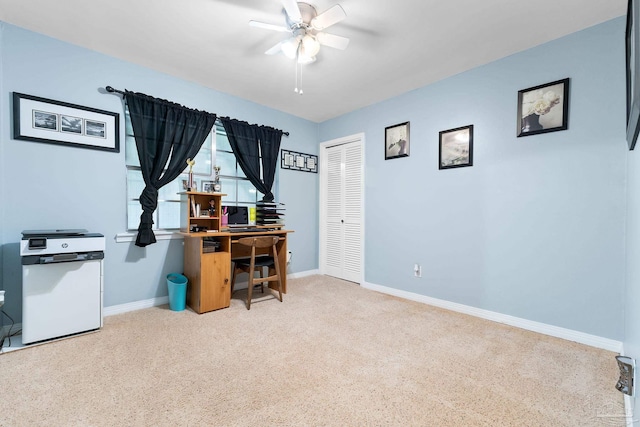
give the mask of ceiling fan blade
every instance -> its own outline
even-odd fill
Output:
[[[337,49],[344,50],[346,49],[349,43],[349,39],[348,38],[332,34],[320,32],[315,35],[319,43],[322,45],[330,47]]]
[[[280,42],[278,43],[266,51],[265,50],[265,54],[270,55],[274,55],[282,51],[282,43],[284,42]]]
[[[282,0],[283,6],[290,20],[296,23],[302,22],[302,18],[299,7],[296,0]]]
[[[346,14],[343,8],[339,5],[334,5],[334,6],[312,19],[310,24],[314,29],[318,30],[322,30],[346,18]]]
[[[292,31],[288,28],[283,26],[265,23],[257,21],[251,20],[250,22],[249,20],[249,25],[253,27],[260,28],[281,32],[288,32]]]

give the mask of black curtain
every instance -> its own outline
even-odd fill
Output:
[[[244,173],[257,190],[264,194],[263,201],[271,202],[275,199],[272,191],[281,140],[284,131],[265,126],[251,125],[246,122],[228,118],[220,118],[237,161]],[[263,180],[260,176],[260,151],[262,155]]]
[[[140,202],[143,209],[135,245],[142,247],[155,243],[156,239],[152,229],[153,220],[152,216],[157,207],[158,190],[179,176],[187,166],[186,159],[195,157],[211,130],[216,119],[216,115],[201,111],[189,109],[178,104],[146,95],[125,90],[125,97],[130,115],[145,187],[140,196]]]

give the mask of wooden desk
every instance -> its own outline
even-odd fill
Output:
[[[286,293],[287,241],[287,235],[291,230],[266,230],[262,232],[252,232],[232,233],[225,231],[211,233],[207,232],[181,233],[184,237],[184,274],[188,278],[187,295],[187,304],[198,313],[202,313],[229,307],[231,296],[230,290],[231,270],[231,259],[237,257],[250,256],[250,250],[236,242],[239,238],[244,237],[272,235],[279,236],[280,240],[277,246],[283,292]],[[213,252],[207,252],[205,241],[213,241],[218,243],[219,247]],[[277,286],[274,282],[270,282],[269,287],[273,288]]]

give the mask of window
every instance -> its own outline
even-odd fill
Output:
[[[214,181],[214,174],[212,165],[220,166],[220,180],[222,187],[222,193],[227,194],[221,199],[224,205],[235,205],[254,206],[257,200],[258,192],[244,174],[238,165],[222,125],[217,120],[211,134],[207,137],[195,159],[195,164],[193,168],[194,177],[198,190],[202,190],[202,181]],[[125,147],[125,160],[127,172],[127,231],[137,230],[142,212],[139,197],[145,186],[140,167],[135,140],[128,110],[125,110],[125,124],[126,128]],[[158,206],[153,215],[154,224],[153,230],[176,230],[180,228],[180,216],[181,208],[179,192],[184,191],[182,181],[188,179],[188,166],[185,165],[185,170],[178,178],[160,189],[158,197]],[[277,177],[273,187],[277,189]]]
[[[246,206],[251,205],[255,206],[257,200],[258,192],[239,166],[233,153],[224,129],[221,125],[216,124],[215,128],[216,132],[216,166],[220,166],[220,180],[222,187],[222,193],[227,194],[222,199],[223,204],[228,205],[242,205]]]

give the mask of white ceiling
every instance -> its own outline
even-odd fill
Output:
[[[310,2],[320,13],[339,2],[348,18],[324,31],[350,38],[350,43],[346,51],[323,47],[315,63],[303,67],[302,84],[304,95],[295,94],[295,62],[282,55],[267,56],[263,53],[288,35],[248,26],[249,19],[285,25],[281,0],[57,0],[0,0],[0,20],[144,66],[316,122],[320,122],[400,94],[475,67],[625,14],[627,0],[314,0]],[[134,81],[127,89],[136,90]]]

